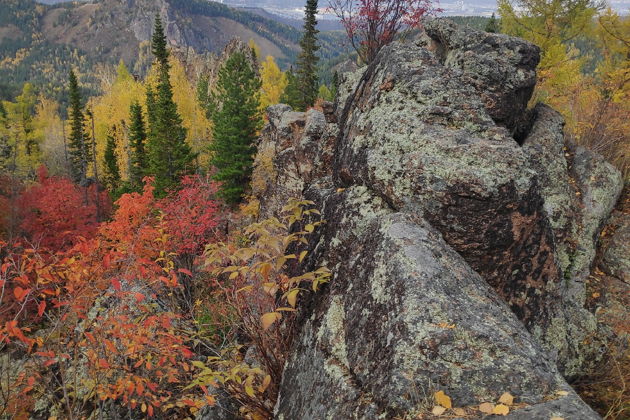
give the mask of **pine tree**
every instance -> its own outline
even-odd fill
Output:
[[[280,99],[280,102],[291,106],[295,110],[301,109],[300,92],[298,85],[298,81],[296,76],[292,69],[289,69],[286,73],[287,83],[286,87]]]
[[[156,59],[159,64],[162,71],[168,71],[169,67],[168,59],[169,57],[169,53],[167,47],[167,39],[164,30],[162,22],[158,13],[155,17],[154,30],[151,46],[152,48],[152,52]]]
[[[236,204],[241,200],[251,177],[254,155],[256,150],[254,144],[262,124],[262,120],[259,112],[259,91],[262,84],[242,52],[235,52],[226,61],[220,70],[216,87],[216,98],[215,103],[220,104],[213,114],[213,142],[209,149],[214,153],[210,164],[217,168],[214,178],[222,183],[220,193],[221,197],[229,204]]]
[[[194,171],[193,163],[195,156],[191,148],[186,142],[186,132],[174,101],[172,87],[169,76],[168,52],[166,48],[166,39],[159,17],[156,17],[156,21],[152,43],[153,50],[159,66],[159,74],[157,88],[155,95],[149,90],[147,96],[147,107],[149,111],[149,132],[146,149],[148,160],[147,175],[152,175],[155,179],[154,184],[157,195],[163,195],[168,190],[176,186],[181,177]]]
[[[116,140],[113,134],[116,130],[113,126],[111,132],[108,134],[107,139],[106,147],[104,155],[105,183],[110,191],[114,192],[119,188],[121,179],[117,156],[116,153]]]
[[[147,160],[145,148],[145,143],[147,138],[144,119],[141,106],[137,101],[130,106],[130,122],[129,137],[131,153],[130,160],[130,180],[132,187],[137,190],[141,189],[142,185],[142,180],[147,170]]]
[[[338,71],[334,71],[332,79],[331,93],[334,101],[338,95],[340,83]]]
[[[91,160],[89,138],[86,131],[85,124],[85,116],[83,110],[82,100],[77,78],[72,70],[69,77],[69,90],[70,112],[71,129],[68,144],[68,151],[70,158],[71,173],[74,181],[78,183],[84,182],[87,178],[87,172],[88,164]]]
[[[146,132],[150,134],[152,130],[155,125],[156,107],[156,102],[155,93],[153,89],[149,86],[146,91],[146,96],[147,118],[147,126],[148,128]]]
[[[492,15],[485,28],[485,31],[491,33],[498,33],[499,29],[495,14],[496,13],[492,13]]]
[[[305,9],[304,26],[304,31],[300,43],[301,51],[298,57],[297,64],[297,84],[300,94],[300,99],[298,109],[303,111],[312,106],[317,98],[319,86],[319,81],[317,75],[317,64],[319,59],[316,54],[319,49],[317,42],[317,34],[320,32],[316,29],[317,21],[316,17],[318,4],[318,0],[307,0]]]

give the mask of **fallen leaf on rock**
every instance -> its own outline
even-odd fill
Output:
[[[443,414],[446,410],[446,408],[441,406],[434,406],[432,410],[432,414],[438,416]]]
[[[434,395],[435,400],[437,404],[441,406],[446,408],[450,408],[452,407],[451,398],[448,396],[442,391],[437,391]]]
[[[455,415],[460,416],[464,416],[466,415],[466,411],[462,408],[454,408],[453,411]]]
[[[481,411],[483,413],[490,414],[492,413],[494,408],[494,404],[485,402],[479,405],[479,411]]]
[[[513,405],[514,399],[514,398],[510,393],[506,392],[504,394],[503,393],[499,399],[499,402],[508,406]]]
[[[556,394],[562,396],[567,396],[569,393],[566,391],[557,391]]]
[[[559,417],[555,416],[550,419],[551,420],[565,420],[563,417]]]
[[[497,404],[492,411],[493,414],[502,415],[507,415],[509,412],[510,411],[508,406],[504,404]]]

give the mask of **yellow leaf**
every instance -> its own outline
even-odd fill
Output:
[[[502,394],[500,398],[499,397],[499,402],[508,406],[513,405],[514,398],[510,393],[506,392],[507,393]]]
[[[552,416],[550,420],[566,420],[562,417],[560,417],[554,416],[553,418]]]
[[[272,312],[262,315],[261,319],[262,325],[264,330],[266,330],[275,322],[281,318],[281,314],[277,312]]]
[[[312,224],[307,224],[305,227],[305,231],[309,233],[313,232],[314,230],[314,225]]]
[[[453,411],[455,415],[460,416],[466,416],[466,411],[462,408],[454,408]]]
[[[229,280],[232,280],[236,278],[237,276],[238,278],[239,272],[237,271],[233,272],[232,272],[229,277]]]
[[[493,414],[502,415],[507,415],[509,412],[510,411],[508,406],[504,404],[499,404],[495,406],[492,412]]]
[[[494,408],[494,404],[485,402],[479,405],[479,411],[483,412],[481,413],[489,414],[493,413]]]
[[[144,402],[141,406],[141,409],[142,413],[145,413],[147,409],[147,407],[145,403]]]
[[[295,308],[298,294],[299,294],[300,289],[294,289],[290,291],[289,291],[287,295],[287,300],[290,305]]]
[[[302,251],[299,256],[299,262],[301,263],[307,254],[307,251]]]
[[[434,406],[432,410],[432,414],[439,416],[443,414],[446,410],[447,409],[441,406]]]
[[[448,396],[442,391],[439,391],[434,394],[434,397],[438,405],[442,406],[446,408],[450,408],[452,407],[451,398]]]
[[[557,391],[556,394],[562,396],[567,396],[569,393],[566,391],[565,391],[559,390],[561,391]]]
[[[262,393],[267,389],[271,382],[271,376],[267,374],[259,388],[259,392]]]
[[[246,385],[245,387],[245,391],[247,395],[253,398],[254,396],[255,398],[255,393],[253,387],[249,385]]]

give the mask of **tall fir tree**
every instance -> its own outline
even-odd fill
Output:
[[[287,85],[282,95],[281,94],[280,102],[291,106],[294,110],[298,110],[302,109],[300,100],[301,96],[300,91],[298,85],[298,81],[296,75],[291,67],[286,73],[287,81]]]
[[[151,44],[152,53],[156,59],[160,66],[161,70],[165,71],[164,70],[168,71],[169,67],[168,58],[169,60],[169,53],[167,47],[167,39],[160,16],[157,13],[155,17],[154,27],[154,31]]]
[[[331,91],[333,98],[334,101],[338,95],[340,83],[338,71],[335,70],[333,74],[332,81]]]
[[[104,156],[105,183],[108,189],[112,192],[116,191],[120,186],[121,179],[117,154],[116,153],[116,140],[113,133],[117,132],[113,126],[110,133],[107,136],[107,141]]]
[[[486,25],[485,30],[486,32],[491,33],[498,33],[499,31],[499,26],[496,18],[495,13],[492,13],[491,17]]]
[[[141,106],[137,101],[130,106],[130,126],[129,130],[130,152],[130,182],[133,189],[138,190],[142,188],[142,180],[147,172],[147,159],[145,145],[147,138],[146,129]]]
[[[251,178],[254,157],[256,149],[254,144],[262,124],[262,120],[259,110],[259,94],[261,83],[259,79],[242,52],[235,52],[226,61],[219,72],[214,102],[218,104],[213,115],[213,140],[210,149],[213,154],[210,164],[217,168],[214,179],[221,182],[220,196],[229,204],[235,204],[241,201]]]
[[[74,71],[71,71],[69,77],[69,95],[70,109],[69,116],[71,123],[71,128],[68,143],[68,151],[70,163],[71,174],[74,181],[78,183],[84,182],[87,178],[87,171],[88,165],[91,160],[90,144],[85,125],[85,117],[78,80]]]
[[[183,126],[182,121],[173,98],[172,86],[170,82],[168,61],[169,53],[166,47],[166,39],[160,19],[156,16],[156,20],[152,42],[152,50],[156,57],[159,75],[155,95],[151,94],[153,90],[148,90],[147,101],[147,107],[149,111],[149,130],[146,147],[146,151],[148,159],[147,174],[153,176],[157,195],[163,195],[178,184],[181,177],[194,172],[194,163],[195,155],[186,141],[186,130]]]
[[[301,51],[297,60],[297,84],[300,94],[299,104],[298,109],[303,111],[307,108],[313,105],[318,96],[319,82],[317,74],[317,64],[319,60],[316,54],[319,49],[317,41],[317,35],[319,32],[316,28],[317,24],[316,13],[317,15],[318,0],[307,0],[305,10],[303,33],[300,43]]]

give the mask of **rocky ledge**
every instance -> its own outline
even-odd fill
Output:
[[[602,357],[610,333],[586,307],[586,280],[596,257],[599,235],[624,187],[620,173],[596,154],[575,145],[564,136],[562,116],[544,105],[526,109],[535,85],[539,48],[517,38],[459,27],[446,19],[427,20],[422,39],[386,46],[371,65],[346,76],[336,104],[324,104],[323,111],[294,112],[286,105],[271,106],[259,147],[254,183],[263,216],[275,215],[288,197],[303,197],[316,201],[326,222],[312,248],[309,264],[329,266],[335,277],[306,307],[294,350],[286,366],[276,411],[277,419],[387,419],[429,415],[436,390],[451,396],[454,407],[476,407],[483,402],[495,402],[506,391],[517,400],[507,419],[599,419],[566,382],[582,374]],[[611,273],[627,281],[628,271],[625,243],[611,243],[604,258]]]

